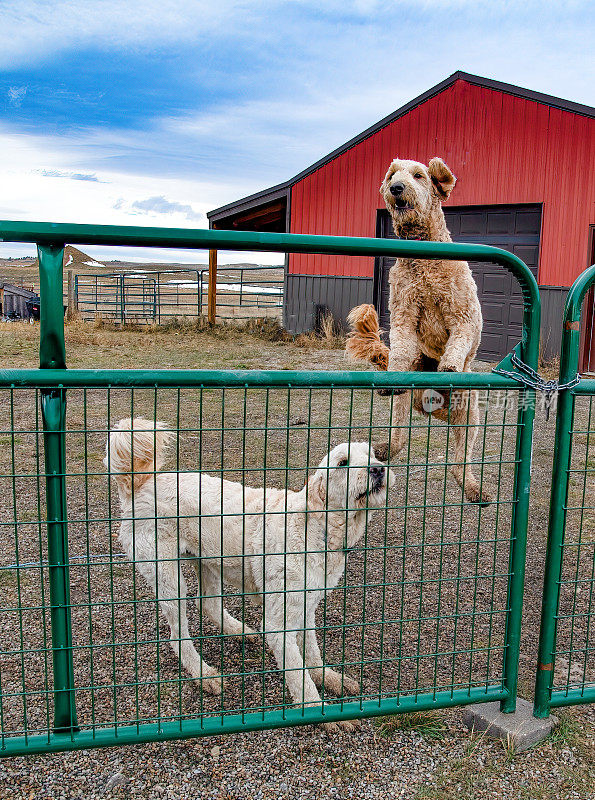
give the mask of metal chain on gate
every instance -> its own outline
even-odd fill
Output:
[[[513,366],[519,371],[513,372],[499,368],[494,368],[493,372],[506,376],[530,388],[543,393],[546,416],[546,421],[549,420],[550,409],[552,400],[555,394],[562,390],[569,389],[577,385],[580,381],[582,376],[578,373],[573,379],[564,384],[560,384],[554,380],[545,381],[533,368],[526,364],[513,352],[510,359]]]

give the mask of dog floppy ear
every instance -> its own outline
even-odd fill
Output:
[[[433,187],[435,192],[441,200],[446,200],[450,195],[455,185],[457,179],[441,158],[435,157],[429,162],[428,171],[432,181]]]
[[[318,471],[307,481],[306,488],[309,509],[320,511],[325,509],[326,505],[326,476]]]
[[[127,418],[121,419],[109,434],[103,463],[112,475],[125,496],[131,496],[133,488],[137,490],[151,478],[151,473],[160,471],[163,465],[172,434],[162,422],[137,417],[133,419]]]
[[[379,189],[380,194],[384,194],[386,188],[387,188],[391,178],[394,173],[396,172],[397,168],[396,161],[399,159],[395,158],[391,163],[387,172]]]

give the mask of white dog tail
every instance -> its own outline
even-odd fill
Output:
[[[120,420],[109,435],[104,464],[117,483],[120,494],[125,498],[131,498],[133,490],[138,489],[151,478],[154,473],[162,468],[172,433],[163,429],[166,427],[164,423],[140,418],[127,418]]]
[[[348,354],[352,359],[367,361],[375,365],[378,370],[384,371],[388,370],[389,350],[380,337],[381,332],[378,315],[374,307],[370,304],[364,304],[352,309],[347,318],[348,323],[351,329],[347,339],[346,348]]]

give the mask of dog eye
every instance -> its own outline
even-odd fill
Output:
[[[414,178],[419,179],[421,179],[423,176],[423,174],[419,172],[418,172],[414,174]]]
[[[344,467],[348,465],[348,459],[344,458],[345,459],[341,459],[337,464],[337,467]]]

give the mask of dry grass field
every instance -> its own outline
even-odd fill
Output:
[[[69,391],[67,435],[71,577],[76,682],[80,725],[154,720],[157,707],[165,720],[290,704],[270,654],[260,646],[244,647],[200,619],[193,602],[189,611],[190,627],[209,661],[229,676],[223,698],[205,696],[185,677],[167,642],[167,628],[150,592],[121,555],[117,535],[117,502],[101,465],[107,430],[123,415],[155,416],[178,430],[169,466],[183,470],[202,469],[250,484],[299,487],[330,446],[347,439],[385,438],[390,400],[364,390],[92,389]],[[498,501],[483,509],[462,502],[461,491],[444,467],[453,451],[447,427],[414,415],[409,445],[393,465],[398,480],[387,510],[373,518],[362,546],[349,556],[344,582],[321,607],[318,619],[327,664],[346,664],[346,671],[361,681],[363,698],[497,682],[501,671],[516,418],[515,403],[491,396],[484,410],[477,454],[483,463],[482,480]],[[595,797],[595,715],[589,707],[561,711],[557,733],[533,751],[514,755],[502,744],[464,731],[458,710],[429,712],[365,722],[360,733],[330,737],[315,727],[54,756],[11,759],[0,763],[0,797],[287,798],[506,798],[528,800]],[[3,391],[0,460],[0,517],[5,523],[0,553],[2,657],[0,662],[4,733],[21,731],[26,712],[29,729],[46,727],[50,711],[43,691],[52,669],[47,654],[47,571],[41,564],[46,556],[38,499],[39,418],[34,390]],[[340,339],[286,338],[270,325],[202,330],[198,325],[118,330],[74,322],[66,330],[69,367],[186,369],[347,369]],[[519,694],[531,698],[535,664],[554,424],[538,411],[535,430],[533,480]],[[0,325],[0,358],[10,368],[37,366],[38,326]],[[564,599],[575,620],[574,646],[589,651],[591,634],[585,615],[591,597],[585,591],[575,604]],[[259,615],[236,593],[227,593],[228,608],[256,626]],[[555,680],[591,678],[590,663],[567,663]],[[585,432],[575,451],[577,462],[588,457],[589,404],[578,410]],[[577,475],[570,495],[579,506],[593,489],[591,476]],[[577,517],[569,524],[583,529],[583,542],[595,536],[591,520]],[[589,564],[569,562],[567,575],[589,577]],[[197,594],[196,578],[187,570],[190,593]],[[20,624],[15,605],[27,608]],[[571,634],[561,629],[562,649]]]

